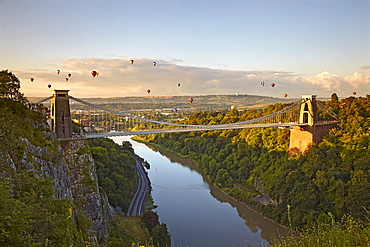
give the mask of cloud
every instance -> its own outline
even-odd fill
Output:
[[[112,97],[135,96],[148,96],[147,89],[151,90],[150,96],[223,94],[241,94],[262,95],[282,98],[285,93],[290,97],[299,98],[305,94],[315,94],[321,97],[329,97],[334,92],[347,96],[351,94],[353,90],[357,90],[359,95],[369,93],[370,83],[369,76],[356,72],[352,75],[343,77],[324,71],[315,76],[306,76],[285,71],[235,71],[178,65],[183,61],[175,59],[160,59],[113,57],[115,58],[86,58],[78,59],[74,58],[68,59],[52,60],[48,65],[53,70],[40,70],[12,71],[22,82],[22,91],[27,96],[50,96],[50,90],[46,85],[51,84],[53,89],[69,89],[72,96],[79,97]],[[92,70],[97,70],[100,74],[94,78],[90,75]],[[66,83],[65,79],[69,72],[73,74]],[[261,87],[260,81],[265,81],[265,86]],[[31,77],[35,78],[34,83],[29,82]],[[130,64],[130,59],[135,59],[134,64]],[[270,87],[271,83],[275,83],[276,87]],[[56,73],[57,68],[61,70],[60,74]],[[153,66],[155,60],[157,65]],[[181,86],[177,87],[179,82]]]
[[[370,69],[370,65],[365,65],[367,66],[363,66],[359,69],[361,69],[365,70]]]
[[[351,85],[353,88],[357,89],[362,85],[367,85],[369,90],[370,86],[370,76],[369,76],[355,72],[352,76],[348,76],[344,77],[344,81]]]
[[[324,89],[332,89],[337,90],[339,89],[341,84],[340,81],[341,78],[338,76],[334,74],[329,73],[328,71],[325,71],[313,77],[308,77],[306,78],[307,82],[313,84],[313,85],[317,85],[323,88]]]
[[[369,93],[370,83],[370,76],[369,76],[356,72],[352,75],[343,77],[333,74],[332,74],[327,71],[325,71],[313,77],[306,77],[306,81],[314,85],[318,85],[321,89],[327,92],[332,91],[337,91],[341,93],[347,94],[354,90],[359,90],[360,95],[364,95]]]

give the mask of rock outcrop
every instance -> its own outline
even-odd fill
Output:
[[[114,209],[109,204],[106,194],[99,188],[95,166],[89,147],[86,143],[86,139],[80,138],[73,139],[66,141],[58,142],[55,138],[52,132],[46,131],[43,131],[43,145],[37,145],[33,144],[26,138],[20,136],[20,142],[24,147],[21,162],[13,162],[9,156],[9,164],[13,164],[13,169],[17,171],[17,167],[21,166],[26,169],[29,173],[37,176],[50,178],[54,181],[55,197],[62,198],[68,198],[72,200],[75,206],[73,216],[77,226],[79,224],[78,215],[86,217],[91,223],[89,230],[84,234],[88,239],[90,246],[106,246],[108,237],[108,221],[113,218]]]
[[[92,224],[91,229],[92,230],[89,234],[90,241],[92,245],[105,246],[107,242],[108,234],[108,219],[112,219],[114,210],[111,207],[105,194],[99,187],[95,167],[94,161],[85,140],[76,138],[68,141],[64,141],[63,145],[66,159],[69,167],[72,186],[71,184],[73,200],[76,206],[77,213],[85,215],[89,220],[90,218]]]

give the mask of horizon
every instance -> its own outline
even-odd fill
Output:
[[[268,95],[264,95],[244,94],[237,94],[239,95],[231,94],[205,94],[203,95],[163,95],[165,96],[157,95],[154,96],[150,95],[130,95],[126,96],[98,97],[80,97],[78,98],[85,99],[110,99],[131,98],[163,98],[184,97],[198,97],[217,96],[245,96],[260,97],[278,99],[287,100],[301,99],[305,94],[301,95],[301,97],[289,98],[280,97],[276,97]],[[25,94],[25,97],[30,98],[43,99],[41,98],[52,96],[52,94],[48,96],[26,96]],[[330,99],[331,95],[327,96],[317,97],[315,98],[322,99]],[[344,99],[350,97],[356,97],[352,95],[343,97],[337,95],[339,99]],[[309,94],[307,95],[312,95],[317,96],[317,94]],[[361,97],[363,96],[358,96]]]

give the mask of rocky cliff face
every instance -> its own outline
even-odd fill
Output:
[[[104,192],[100,190],[95,169],[95,165],[89,148],[84,139],[75,139],[59,143],[55,138],[54,133],[51,132],[47,124],[33,123],[35,128],[44,130],[35,138],[31,138],[19,137],[18,154],[13,156],[9,155],[6,161],[15,172],[20,168],[27,170],[29,174],[35,174],[35,176],[51,178],[54,182],[55,196],[59,198],[70,198],[75,205],[72,216],[77,226],[81,225],[81,214],[86,219],[91,222],[91,224],[84,222],[87,226],[87,232],[83,233],[87,242],[92,246],[106,246],[108,237],[108,219],[112,219],[114,210],[109,204],[106,196]],[[36,144],[39,140],[40,144]],[[33,139],[31,143],[30,139]]]
[[[108,238],[108,219],[113,218],[113,209],[109,204],[106,195],[99,188],[97,181],[97,176],[93,159],[89,148],[84,139],[73,139],[75,140],[63,141],[62,144],[70,172],[71,186],[73,200],[76,206],[76,211],[81,214],[83,214],[92,221],[91,232],[88,234],[92,245],[99,244],[99,246],[105,246]]]

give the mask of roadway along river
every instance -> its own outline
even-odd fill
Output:
[[[136,161],[136,168],[138,175],[139,182],[137,190],[128,210],[127,215],[128,216],[134,216],[143,215],[145,210],[144,209],[144,203],[147,195],[149,191],[149,182],[147,176],[146,176],[144,168],[141,163],[137,160]]]
[[[195,165],[185,165],[185,159],[171,156],[171,160],[159,152],[151,149],[144,144],[136,142],[127,137],[111,137],[115,142],[120,144],[124,141],[130,141],[134,149],[136,154],[148,161],[150,168],[147,172],[152,186],[152,195],[154,202],[158,207],[155,210],[159,216],[160,222],[166,223],[172,239],[172,247],[180,247],[184,246],[195,247],[242,247],[251,245],[254,246],[267,246],[274,236],[278,234],[282,235],[286,235],[286,230],[280,226],[275,224],[250,210],[243,205],[231,199],[214,187]]]

